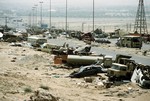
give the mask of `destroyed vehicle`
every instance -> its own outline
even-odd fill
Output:
[[[36,47],[40,47],[42,44],[47,43],[47,39],[38,37],[36,36],[32,36],[28,37],[28,40],[27,40],[29,44],[30,42],[31,46]]]
[[[90,42],[95,40],[93,34],[89,32],[90,33],[86,33],[81,36],[83,41],[88,44],[90,44],[92,43]]]
[[[75,71],[69,75],[69,77],[74,78],[86,77],[87,76],[96,75],[98,73],[106,73],[107,71],[107,69],[105,69],[100,65],[91,65],[87,66],[81,66],[78,71]]]
[[[149,88],[150,90],[150,78],[146,77],[148,76],[143,76],[140,78],[140,82],[139,85],[143,88]]]
[[[118,46],[124,47],[135,48],[140,48],[141,50],[142,44],[142,38],[140,36],[128,35],[129,36],[125,36],[121,38],[120,38],[116,44]]]
[[[2,40],[3,36],[3,35],[0,31],[0,42]]]
[[[99,60],[102,64],[103,58],[103,56],[90,56],[76,55],[68,55],[67,59],[67,63],[68,65],[77,66],[85,66],[93,64],[95,64],[95,63],[97,60],[98,58]]]
[[[62,45],[64,46],[57,46],[54,48],[52,48],[51,53],[55,54],[56,55],[64,55],[73,54],[74,48],[73,47],[69,47],[69,44],[66,44],[66,42]]]
[[[23,37],[22,34],[13,34],[9,32],[5,32],[3,35],[3,40],[6,42],[11,42],[9,43],[14,42],[18,42],[23,41]]]
[[[91,49],[91,45],[84,45],[86,46],[78,47],[72,52],[76,55],[81,54],[85,54],[85,55],[89,53]]]
[[[135,63],[135,61],[131,59],[133,57],[128,55],[117,54],[116,56],[115,63],[124,64],[125,65],[129,63]]]
[[[131,76],[133,72],[131,68],[128,68],[128,66],[122,64],[114,63],[113,63],[111,68],[108,69],[107,74],[110,80],[118,80],[127,79],[131,79]]]
[[[105,39],[95,38],[95,42],[99,43],[103,43],[102,44],[104,43],[109,44],[112,43],[110,41]]]
[[[136,68],[135,69],[133,73],[131,78],[131,82],[135,83],[139,83],[137,84],[143,88],[150,88],[150,74],[149,70],[144,70],[138,67]]]

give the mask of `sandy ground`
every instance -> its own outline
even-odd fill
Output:
[[[53,63],[53,55],[46,53],[41,52],[25,47],[18,47],[10,46],[8,43],[0,42],[0,101],[28,101],[33,92],[38,90],[41,91],[47,92],[51,94],[56,97],[60,101],[149,101],[150,97],[150,90],[140,88],[138,85],[130,83],[122,84],[117,85],[110,88],[106,88],[102,85],[100,84],[100,80],[99,80],[103,74],[100,74],[96,77],[91,77],[95,80],[91,83],[89,83],[85,82],[83,78],[79,79],[73,79],[66,77],[66,76],[70,74],[73,70],[71,69],[60,68],[59,66],[55,66]],[[44,86],[45,87],[49,88],[44,90]],[[28,88],[30,91],[25,90]]]

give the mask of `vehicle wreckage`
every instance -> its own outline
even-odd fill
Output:
[[[42,44],[47,43],[47,39],[41,37],[35,36],[30,36],[29,38],[28,36],[27,42],[31,44],[31,46],[36,47],[41,47],[41,45],[44,45]]]
[[[138,64],[133,60],[132,59],[131,60],[132,56],[119,54],[116,55],[116,59],[114,60],[113,61],[111,56],[100,55],[86,54],[82,54],[85,53],[90,53],[91,46],[89,45],[84,46],[79,48],[73,49],[72,47],[72,51],[71,55],[68,51],[68,50],[70,47],[65,42],[64,45],[56,48],[57,47],[52,47],[57,50],[54,59],[55,62],[53,63],[60,64],[65,63],[69,66],[80,66],[79,70],[77,71],[75,71],[69,75],[69,77],[74,78],[78,78],[82,77],[95,75],[98,73],[106,73],[107,77],[108,75],[108,79],[111,83],[111,81],[117,81],[130,80],[135,83],[138,83],[141,87],[148,88],[150,87],[150,66],[149,66],[142,68],[138,68]],[[98,65],[96,64],[97,60],[98,60],[100,64]],[[53,49],[52,51],[54,51]]]
[[[136,83],[143,88],[150,88],[150,66],[146,66],[138,65],[135,69],[133,73],[131,78],[131,82]]]
[[[55,47],[52,48],[51,53],[55,54],[56,55],[65,55],[63,54],[68,55],[88,55],[92,53],[90,53],[91,47],[90,45],[87,45],[75,48],[71,47],[69,47],[69,44],[64,43],[63,46]]]
[[[87,77],[85,76],[97,75],[97,73],[106,73],[107,71],[107,69],[105,69],[100,65],[91,65],[87,66],[81,66],[78,71],[75,71],[69,75],[69,77],[74,78]]]
[[[142,37],[141,36],[133,35],[125,35],[127,36],[120,37],[117,42],[116,45],[122,47],[136,48],[140,48],[141,50],[142,44]]]

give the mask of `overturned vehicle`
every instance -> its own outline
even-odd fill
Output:
[[[150,67],[148,66],[145,67],[147,68],[143,67],[145,68],[140,68],[138,67],[135,69],[131,78],[131,82],[135,83],[139,83],[137,84],[143,88],[149,88],[150,90]]]

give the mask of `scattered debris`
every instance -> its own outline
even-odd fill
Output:
[[[134,71],[132,77],[131,76],[131,81],[135,83],[136,83],[140,84],[138,85],[144,88],[150,88],[150,68],[148,67],[142,67],[138,66]]]
[[[14,43],[14,42],[9,45],[11,46],[22,47],[22,43]]]
[[[45,90],[49,90],[49,87],[44,85],[40,85],[40,89],[41,88]]]
[[[31,36],[27,38],[29,39],[27,41],[32,45],[30,46],[37,47],[41,47],[41,45],[44,45],[42,44],[47,43],[47,39],[35,36]]]
[[[104,39],[95,39],[95,42],[99,43],[103,43],[102,44],[104,43],[108,44],[112,43],[108,40]]]
[[[96,75],[98,74],[96,73],[104,73],[108,71],[106,69],[102,69],[104,68],[100,65],[90,65],[88,66],[81,66],[78,71],[75,71],[69,75],[69,77],[74,78],[78,78],[87,76]]]
[[[48,92],[41,92],[37,90],[38,91],[36,91],[33,93],[35,94],[30,96],[30,100],[28,101],[58,101],[58,98],[57,98]]]
[[[88,83],[92,83],[94,79],[95,78],[89,77],[84,77],[84,81]]]

